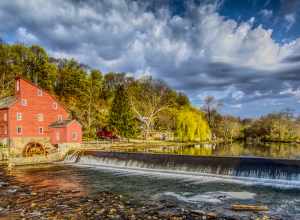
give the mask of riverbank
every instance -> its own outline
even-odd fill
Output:
[[[262,145],[258,144],[248,144],[245,142],[234,142],[230,144],[222,144],[198,143],[187,142],[183,143],[178,142],[151,140],[147,141],[141,140],[135,140],[131,139],[129,142],[125,141],[119,141],[115,142],[107,141],[95,141],[85,142],[79,146],[61,146],[57,152],[45,156],[25,157],[8,157],[8,156],[0,158],[0,164],[8,164],[8,166],[32,165],[37,164],[44,164],[63,160],[65,156],[75,151],[81,152],[88,151],[117,152],[140,153],[171,154],[184,155],[201,156],[234,157],[252,157],[256,158],[259,157],[272,159],[300,159],[300,144],[266,144]],[[0,150],[0,154],[7,155],[7,148],[5,152]]]
[[[213,213],[179,208],[175,202],[162,200],[155,203],[144,204],[138,203],[128,198],[123,197],[122,195],[106,191],[102,191],[95,193],[91,196],[86,194],[82,188],[55,188],[46,190],[42,187],[32,187],[25,182],[21,182],[12,175],[10,175],[8,170],[1,169],[0,174],[0,219],[123,219],[128,219],[132,220],[137,219],[167,219],[172,220],[195,219],[213,219],[232,220],[241,218],[228,217]],[[261,218],[254,219],[271,219],[261,214]]]
[[[104,141],[100,140],[86,141],[82,143],[82,148],[87,149],[94,149],[92,148],[99,149],[108,149],[116,150],[124,148],[132,148],[136,149],[153,148],[161,147],[176,146],[188,146],[196,144],[193,142],[180,142],[172,141],[152,140],[132,139],[129,140],[115,141]]]

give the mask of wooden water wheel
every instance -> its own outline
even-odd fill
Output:
[[[42,144],[34,142],[30,142],[32,143],[28,143],[25,147],[23,154],[25,157],[29,157],[41,155],[45,155],[46,153],[46,151]]]

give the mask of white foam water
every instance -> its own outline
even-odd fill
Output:
[[[120,160],[112,158],[98,157],[88,155],[84,156],[80,156],[75,154],[73,154],[66,157],[65,163],[80,166],[90,167],[103,170],[107,170],[112,171],[116,173],[116,175],[136,175],[153,176],[161,178],[174,178],[186,181],[192,183],[200,183],[216,181],[221,182],[235,183],[239,184],[250,185],[260,185],[273,187],[280,188],[300,188],[300,181],[295,180],[275,179],[270,179],[258,177],[253,177],[235,176],[228,174],[229,175],[224,175],[212,173],[209,173],[209,170],[204,170],[204,172],[200,172],[184,171],[189,169],[184,168],[184,166],[182,170],[176,170],[160,168],[157,168],[151,164],[133,160]]]
[[[231,192],[217,191],[215,192],[207,192],[199,194],[193,195],[185,195],[184,193],[180,194],[172,192],[166,192],[157,196],[170,196],[182,201],[189,203],[198,203],[200,202],[217,204],[218,203],[222,203],[227,200],[235,199],[242,200],[247,200],[254,199],[256,195],[255,193],[247,192],[248,191],[236,192]]]

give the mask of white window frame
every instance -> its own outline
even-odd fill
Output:
[[[72,134],[72,139],[73,141],[77,141],[78,137],[78,133],[75,131],[73,131]]]
[[[3,120],[6,121],[8,120],[7,113],[5,112],[3,116]]]
[[[60,141],[60,132],[58,131],[56,131],[56,140],[59,141]]]
[[[44,128],[43,127],[39,127],[38,129],[38,133],[41,135],[44,134]]]
[[[43,96],[43,90],[42,89],[38,89],[37,92],[38,97],[39,96]]]
[[[53,108],[53,109],[57,110],[58,108],[58,103],[57,102],[53,102],[52,106]]]
[[[22,135],[23,131],[23,130],[21,126],[17,126],[16,129],[17,135]],[[19,131],[20,128],[20,133]]]
[[[44,117],[43,113],[38,113],[37,116],[37,121],[42,122],[44,121]]]
[[[58,121],[63,121],[63,115],[58,115],[57,118]]]
[[[22,107],[23,106],[27,106],[28,102],[27,104],[27,99],[22,99],[21,102]]]
[[[17,121],[21,121],[23,119],[22,114],[21,112],[17,112],[16,117]]]

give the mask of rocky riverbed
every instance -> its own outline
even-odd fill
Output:
[[[0,173],[0,219],[81,219],[79,220],[88,219],[139,219],[143,220],[148,219],[168,219],[172,220],[191,219],[221,219],[225,220],[234,219],[241,219],[238,217],[229,217],[218,215],[214,213],[204,212],[200,210],[191,210],[179,208],[176,204],[162,200],[154,204],[152,203],[146,205],[135,202],[129,198],[125,198],[120,195],[105,191],[96,193],[88,196],[82,190],[51,189],[35,188],[25,183],[18,180],[13,176],[8,174],[10,173],[4,169]],[[246,219],[275,219],[267,217],[263,214],[259,215],[256,214],[255,217]]]

